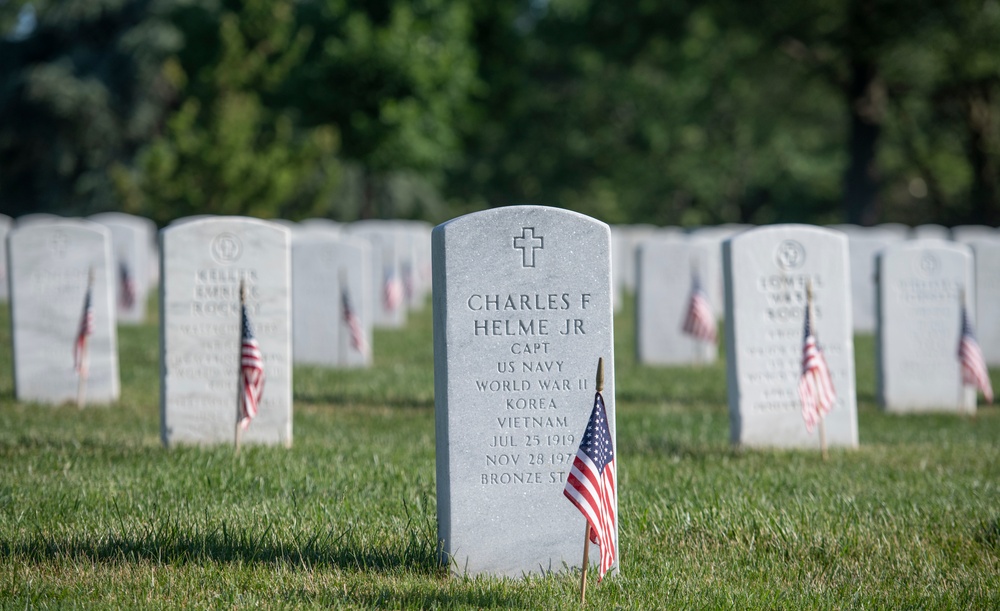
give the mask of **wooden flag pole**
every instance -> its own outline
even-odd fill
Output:
[[[825,418],[820,418],[818,425],[818,430],[820,439],[820,443],[821,453],[823,461],[828,461],[828,453],[825,430]]]
[[[582,565],[581,584],[581,606],[585,604],[587,575],[589,564],[590,532],[591,526],[589,522],[585,520],[586,524],[585,531],[585,536]],[[603,357],[599,358],[596,379],[596,392],[601,393],[604,389],[604,370]]]
[[[89,369],[89,359],[88,340],[86,334],[82,340],[79,367],[78,381],[77,402],[78,409],[82,409],[85,405],[86,388]],[[92,297],[91,291],[94,278],[94,274],[93,267],[90,267],[88,273],[87,294]],[[88,315],[86,309],[82,313],[82,317],[85,319]],[[81,325],[86,324],[86,320],[82,320]]]
[[[978,403],[978,388],[976,392],[972,410],[961,409],[961,412],[970,417],[970,419],[975,420],[977,415],[976,407]],[[966,294],[964,284],[960,289],[960,310],[967,315],[966,302]],[[963,406],[965,403],[966,386],[963,380],[963,383],[959,385],[958,405]],[[964,327],[960,332],[960,333],[964,333]]]
[[[235,430],[235,451],[237,455],[240,453],[242,432],[243,401],[245,400],[243,389],[242,358],[242,311],[245,306],[246,296],[246,289],[245,282],[241,279],[240,286],[240,322],[238,326],[239,339],[237,344],[239,349],[238,368],[237,401],[237,414]]]
[[[825,429],[825,418],[820,414],[818,425],[818,429],[820,444],[821,454],[823,461],[828,461],[828,452]],[[815,326],[815,318],[813,306],[813,294],[811,278],[807,283],[807,307],[809,311],[809,315]]]
[[[80,372],[78,378],[77,407],[82,410],[85,405],[85,400],[87,380],[88,355],[86,339],[84,342],[80,357]]]
[[[585,601],[587,580],[587,576],[589,561],[590,535],[590,525],[589,521],[585,521],[585,535],[583,557],[582,563],[581,586],[581,606],[585,605]]]

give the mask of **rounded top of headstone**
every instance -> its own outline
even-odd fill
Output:
[[[776,224],[753,227],[737,233],[725,240],[731,242],[756,240],[777,239],[787,234],[806,235],[821,239],[833,238],[846,240],[847,236],[843,231],[814,225],[804,224],[789,223],[785,224]]]
[[[146,217],[120,212],[104,212],[91,215],[86,219],[96,222],[103,223],[120,223],[132,225],[135,224],[147,225],[155,222]]]
[[[972,251],[967,245],[941,239],[926,238],[910,240],[896,243],[888,246],[878,253],[879,260],[883,263],[893,261],[912,261],[913,270],[918,276],[931,277],[938,275],[948,262],[967,261],[971,262],[972,256]]]
[[[916,239],[941,239],[946,240],[950,239],[951,235],[950,229],[942,225],[936,224],[922,224],[912,228],[911,236]]]
[[[321,231],[299,231],[292,234],[292,246],[293,250],[321,248],[329,246],[338,248],[344,246],[355,248],[361,248],[365,249],[370,248],[371,242],[363,237],[331,232]]]
[[[235,265],[249,249],[253,251],[256,240],[275,240],[288,244],[290,240],[291,230],[273,222],[254,218],[238,216],[211,216],[168,226],[160,232],[164,242],[175,238],[183,240],[190,236],[197,240],[207,243],[212,258],[220,265]]]
[[[76,219],[61,219],[51,222],[30,224],[23,227],[15,226],[8,234],[11,244],[46,245],[50,255],[58,259],[73,255],[73,243],[82,242],[90,242],[94,240],[111,242],[111,230],[102,225],[88,221]]]
[[[60,217],[53,216],[52,218],[41,222],[32,222],[26,225],[16,224],[11,231],[12,235],[16,234],[21,236],[39,232],[47,232],[58,229],[80,231],[90,231],[110,236],[110,230],[104,225],[80,218]]]
[[[41,224],[45,224],[57,221],[63,220],[67,217],[46,213],[32,213],[17,217],[15,220],[15,225],[19,227],[26,227],[30,225]]]
[[[687,232],[689,236],[722,241],[737,234],[757,228],[754,225],[746,224],[724,224],[720,225],[708,225],[689,228]]]
[[[810,260],[817,262],[816,257],[825,257],[829,249],[835,249],[839,252],[847,253],[847,236],[843,232],[807,224],[775,224],[748,229],[733,236],[723,242],[725,248],[741,252],[740,256],[752,255],[759,265],[772,266],[784,273],[792,273],[805,267]]]
[[[904,252],[926,250],[936,250],[958,252],[971,256],[971,252],[969,248],[966,244],[938,238],[920,238],[896,242],[886,247],[882,252],[887,253]]]
[[[447,230],[452,227],[459,227],[470,224],[487,224],[498,218],[511,219],[516,219],[520,222],[529,222],[535,219],[548,218],[582,222],[603,226],[610,233],[611,229],[609,225],[599,220],[577,212],[556,207],[532,205],[517,205],[496,208],[474,212],[451,219],[440,224],[434,229],[435,232]]]
[[[995,248],[1000,247],[1000,235],[993,236],[981,235],[962,240],[960,243],[965,244],[975,250],[982,248]]]
[[[228,215],[196,215],[175,220],[167,227],[163,229],[164,233],[182,230],[192,230],[192,227],[204,227],[223,226],[229,224],[240,226],[249,226],[272,229],[284,233],[290,233],[289,229],[273,221],[244,216]]]
[[[193,215],[185,217],[182,217],[175,219],[169,223],[170,228],[171,227],[188,223],[200,220],[211,218],[215,218],[217,215],[205,214],[198,215]]]
[[[1000,238],[1000,230],[993,227],[982,225],[960,225],[952,228],[951,231],[953,240],[961,242],[968,242],[978,239],[993,239]]]

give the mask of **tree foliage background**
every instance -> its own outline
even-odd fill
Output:
[[[577,0],[0,0],[0,210],[13,215],[39,210],[79,215],[118,208],[164,221],[198,212],[262,216],[354,218],[402,216],[437,221],[471,209],[518,203],[558,205],[614,222],[696,225],[723,222],[1000,223],[1000,4],[995,0],[810,0],[757,4],[725,0],[615,3]]]

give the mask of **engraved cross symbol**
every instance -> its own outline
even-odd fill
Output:
[[[522,250],[522,263],[523,267],[535,267],[535,249],[543,249],[543,237],[534,235],[534,228],[530,227],[522,228],[522,233],[520,237],[515,236],[513,242],[514,248]]]

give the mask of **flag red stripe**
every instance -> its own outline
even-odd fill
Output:
[[[240,398],[240,425],[244,430],[248,428],[250,423],[258,414],[265,378],[262,353],[252,331],[245,304],[241,309],[241,326],[242,330],[241,349],[240,384],[241,389]]]
[[[682,329],[685,333],[702,341],[714,343],[717,339],[716,322],[710,306],[704,293],[696,284],[692,290],[684,323]]]
[[[806,310],[804,338],[803,343],[802,371],[799,383],[798,390],[802,407],[802,414],[808,431],[811,432],[818,422],[826,416],[835,404],[836,394],[828,366],[811,327],[811,315],[808,304]]]
[[[966,320],[960,342],[959,355],[962,368],[963,383],[974,386],[983,392],[984,398],[991,404],[993,400],[993,391],[986,364],[980,348],[971,331],[971,327]]]

